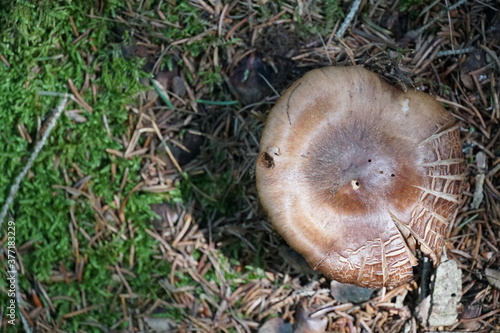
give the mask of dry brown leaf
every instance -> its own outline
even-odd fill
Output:
[[[500,271],[498,270],[493,269],[489,268],[486,268],[485,271],[485,275],[488,282],[494,287],[498,289],[500,289]]]

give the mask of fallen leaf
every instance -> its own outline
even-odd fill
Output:
[[[328,320],[326,317],[321,317],[311,318],[311,311],[307,307],[307,301],[302,301],[298,307],[295,316],[294,333],[321,333],[326,331]]]
[[[434,326],[448,326],[454,324],[457,320],[457,307],[462,294],[462,285],[461,272],[456,262],[452,260],[448,260],[443,262],[438,266],[434,275],[434,281],[432,285],[432,291],[431,295],[424,299],[418,307],[417,312],[419,317],[425,325]]]
[[[155,332],[169,332],[173,331],[176,327],[176,323],[172,320],[167,318],[163,318],[145,317],[144,320],[151,329]]]
[[[273,318],[267,321],[259,328],[258,333],[291,333],[293,332],[293,328],[291,324],[290,323],[286,323],[283,319],[279,318]]]
[[[485,271],[485,275],[488,282],[494,287],[498,289],[500,289],[500,271],[494,269],[488,268],[486,268]]]
[[[332,297],[341,303],[361,303],[371,299],[372,295],[374,291],[373,289],[364,288],[353,285],[348,284],[344,284],[336,281],[331,281],[330,290]]]

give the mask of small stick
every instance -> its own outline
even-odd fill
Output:
[[[438,52],[437,55],[439,57],[454,55],[459,55],[463,54],[470,53],[476,50],[476,48],[474,47],[469,47],[467,48],[450,50],[446,50]]]
[[[19,286],[18,275],[16,271],[15,277],[15,281],[16,289],[15,294],[18,308],[21,320],[22,323],[26,333],[32,333],[32,331],[28,322],[26,318],[21,310],[21,306],[23,305],[23,301],[20,294],[19,290],[20,290]]]
[[[69,94],[63,94],[62,99],[57,108],[55,114],[48,124],[48,126],[41,139],[36,145],[34,150],[27,163],[21,172],[16,178],[10,190],[9,195],[2,208],[0,215],[0,230],[4,219],[7,214],[8,209],[19,189],[22,180],[30,169],[41,150],[46,143],[52,130],[65,107],[68,98],[73,99],[73,96]],[[18,307],[21,307],[23,303],[19,291],[19,285],[17,276],[17,272],[15,281],[16,285],[16,298]],[[19,311],[25,332],[31,333],[32,332],[28,323],[21,310]],[[40,92],[41,95],[62,96],[47,92]]]
[[[354,1],[347,16],[339,29],[336,34],[338,38],[343,38],[344,35],[346,31],[354,17],[361,3],[361,0],[358,0]]]
[[[19,190],[20,184],[23,179],[33,164],[35,160],[46,143],[51,132],[62,113],[69,98],[70,99],[74,100],[73,95],[69,94],[58,94],[45,92],[41,92],[40,95],[62,96],[61,102],[59,104],[53,117],[49,122],[48,126],[41,139],[36,145],[34,150],[24,168],[16,178],[10,189],[8,197],[4,204],[0,213],[0,229],[1,229],[4,219],[8,213],[8,209],[12,203],[15,196]]]

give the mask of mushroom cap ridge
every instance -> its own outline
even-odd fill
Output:
[[[312,268],[335,280],[370,288],[395,287],[412,279],[412,266],[417,263],[414,253],[417,247],[430,257],[435,265],[439,263],[448,225],[455,217],[459,203],[465,166],[462,153],[458,126],[454,118],[431,96],[414,90],[404,92],[390,85],[376,74],[360,67],[327,67],[311,71],[288,88],[270,112],[262,135],[256,169],[257,188],[261,202],[274,227],[295,250],[302,254]]]

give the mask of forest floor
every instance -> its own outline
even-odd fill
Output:
[[[354,12],[349,1],[202,1],[97,1],[90,4],[15,1],[6,7],[0,18],[4,30],[0,35],[0,129],[0,169],[0,203],[14,198],[1,228],[2,264],[6,277],[0,281],[1,332],[256,332],[266,323],[276,325],[270,332],[288,332],[287,323],[336,332],[500,332],[500,39],[499,1],[426,1],[420,0],[362,1]],[[367,67],[402,89],[417,89],[431,94],[460,121],[467,166],[464,198],[446,241],[447,258],[457,263],[462,275],[456,322],[447,326],[431,326],[421,320],[423,299],[434,292],[431,279],[436,269],[423,259],[415,269],[415,280],[392,290],[374,290],[353,296],[320,275],[306,273],[295,262],[283,239],[273,229],[258,201],[254,173],[265,116],[284,89],[309,70],[330,65]],[[52,93],[72,94],[53,130],[15,195],[8,194],[12,185],[45,133],[61,97]],[[18,277],[14,286],[7,280],[12,253]],[[9,301],[20,307],[12,320]],[[7,226],[15,226],[15,241],[9,238]]]

